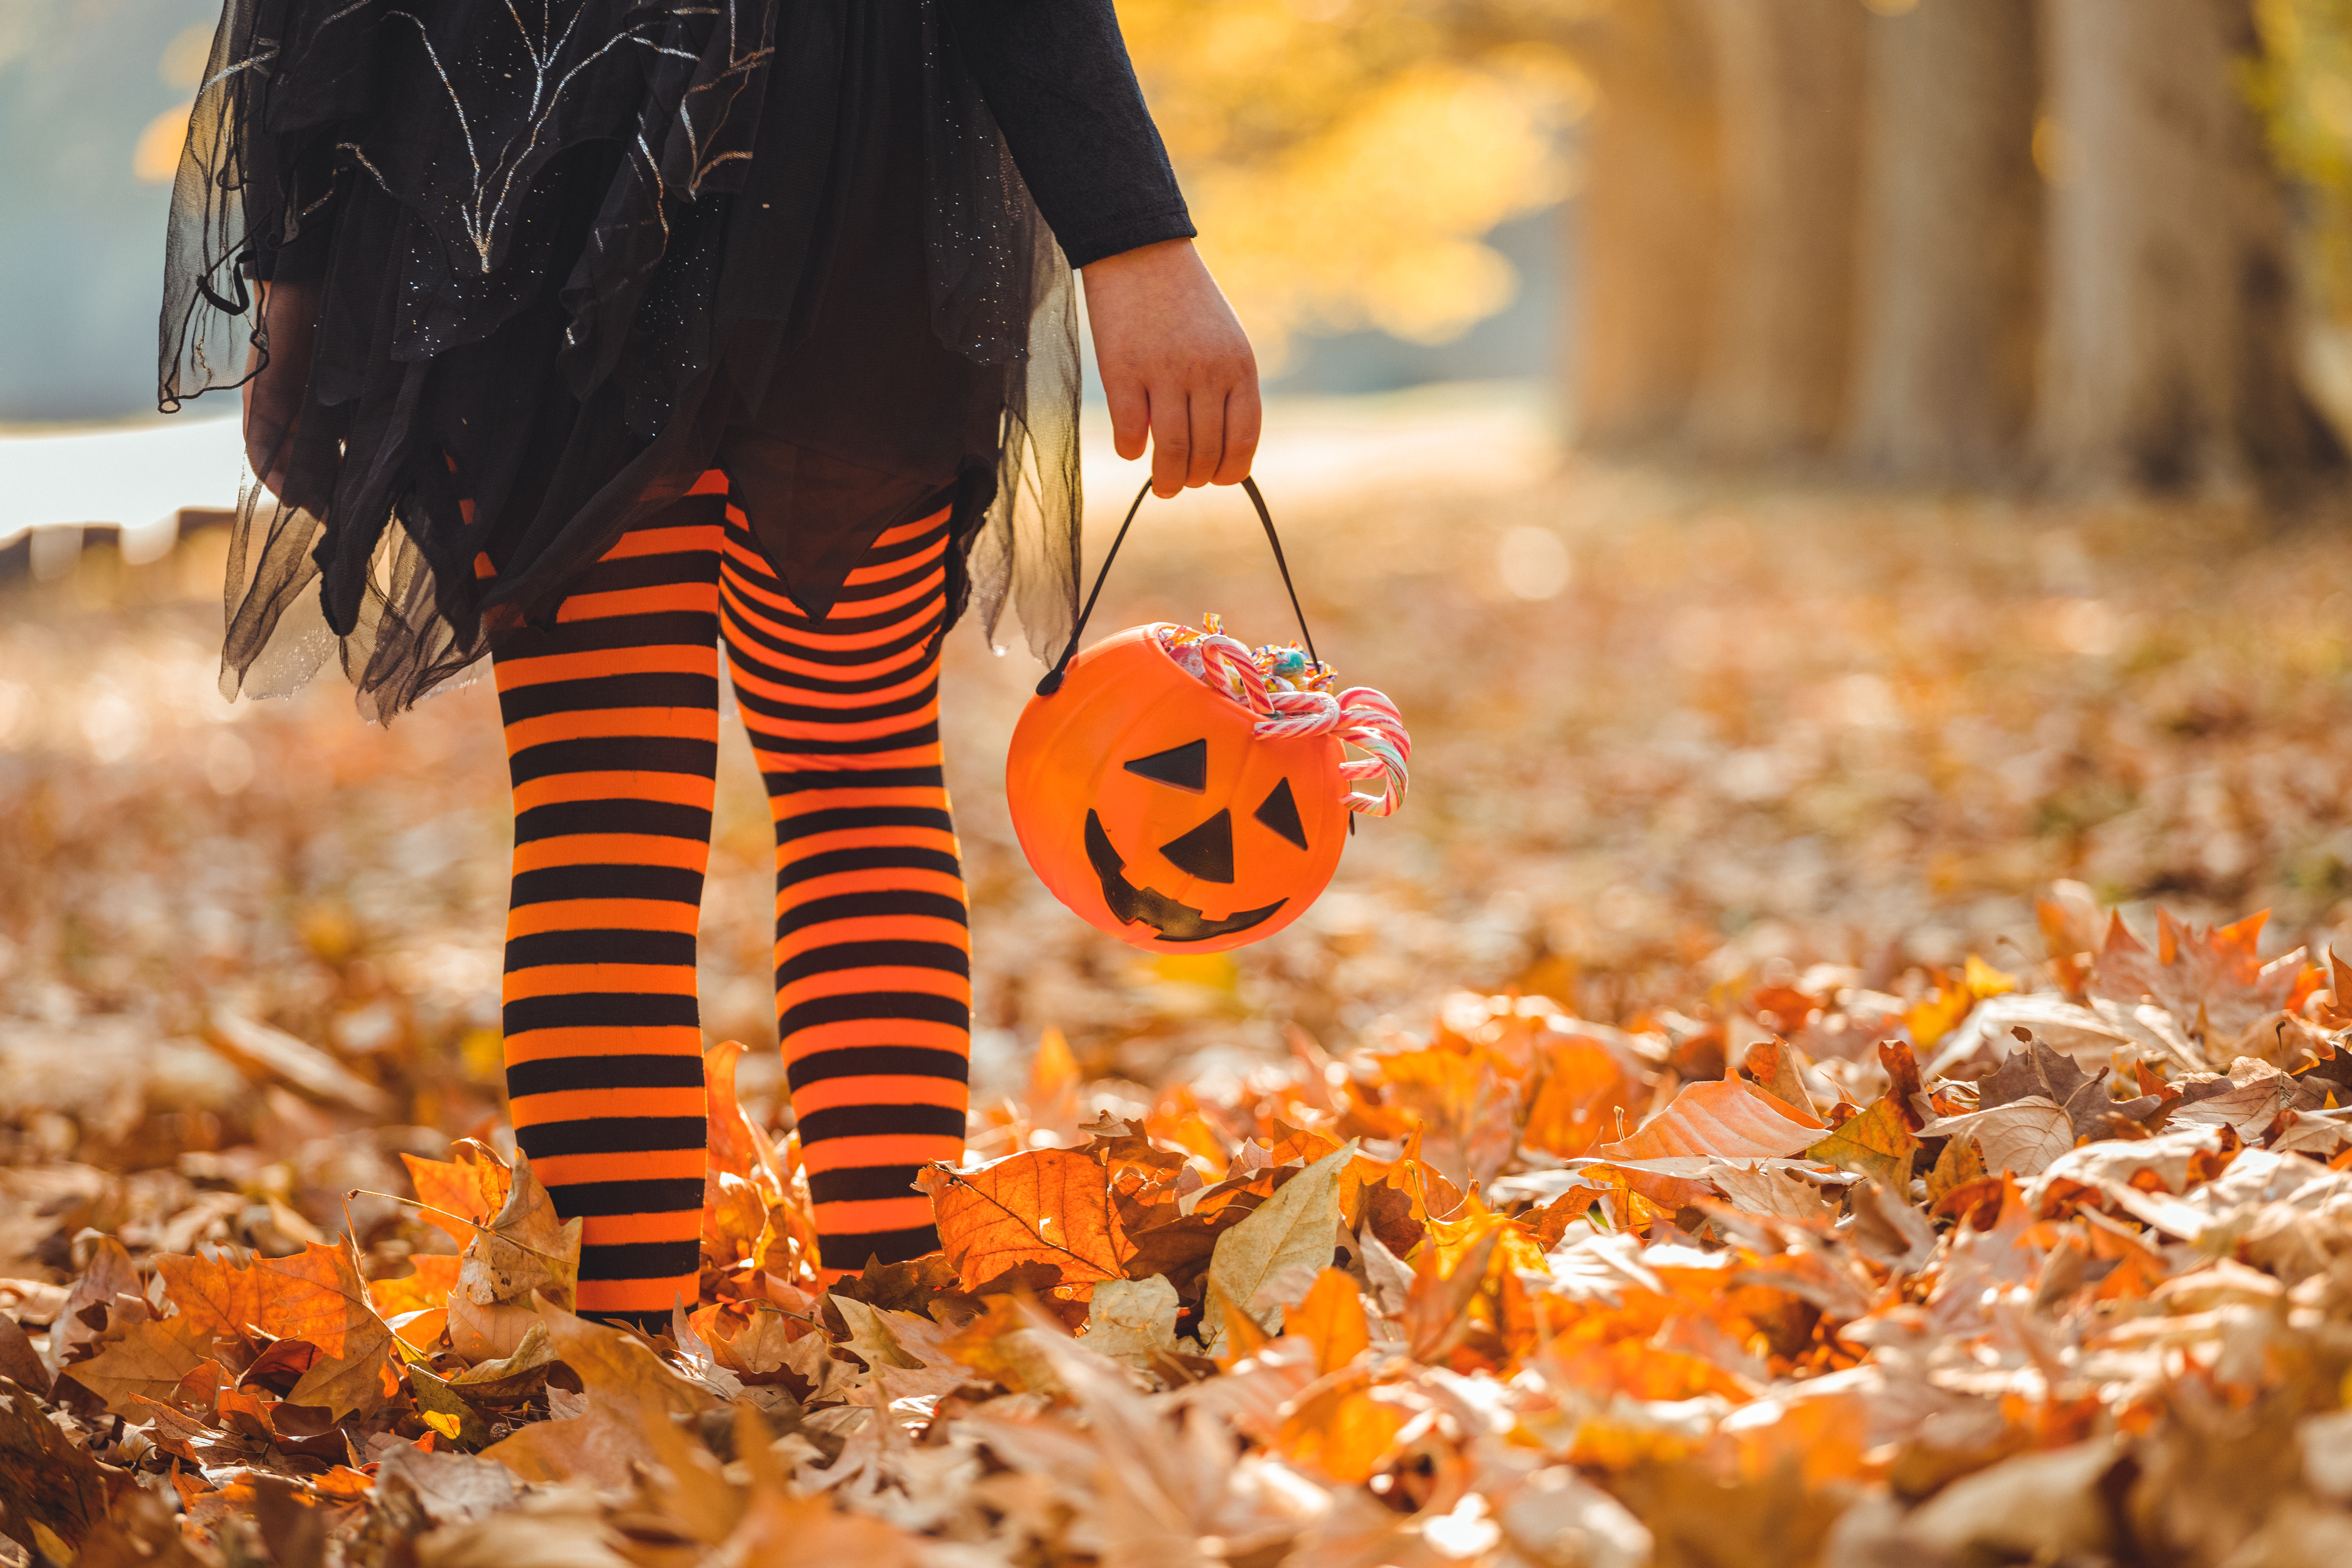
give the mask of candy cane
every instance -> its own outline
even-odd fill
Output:
[[[1329,667],[1315,664],[1299,647],[1273,645],[1254,650],[1223,632],[1218,616],[1205,616],[1205,630],[1164,625],[1157,630],[1161,644],[1189,673],[1255,714],[1254,733],[1269,739],[1332,733],[1368,755],[1341,763],[1340,776],[1350,781],[1381,780],[1378,794],[1353,790],[1344,797],[1350,810],[1380,816],[1391,816],[1402,805],[1409,783],[1410,738],[1394,702],[1370,687],[1351,688],[1334,695],[1328,688],[1336,683]]]

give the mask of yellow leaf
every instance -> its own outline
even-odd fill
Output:
[[[1964,983],[1974,997],[1979,1000],[1991,996],[2015,992],[2017,982],[2013,975],[1995,969],[1976,954],[1971,953],[1967,958],[1964,967]]]
[[[1902,1108],[1891,1095],[1882,1097],[1828,1136],[1803,1151],[1807,1157],[1877,1180],[1891,1192],[1906,1198],[1910,1189],[1912,1159],[1919,1145]]]
[[[1941,1152],[1925,1179],[1927,1206],[1932,1213],[1950,1192],[1988,1174],[1981,1152],[1974,1140],[1961,1136],[1948,1138]]]

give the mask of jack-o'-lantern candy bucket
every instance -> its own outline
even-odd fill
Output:
[[[1387,816],[1402,803],[1411,743],[1393,703],[1369,687],[1336,690],[1335,674],[1317,658],[1301,614],[1302,646],[1248,647],[1209,615],[1203,630],[1164,623],[1128,628],[1079,653],[1076,646],[1136,510],[1130,508],[1061,661],[1028,703],[1013,736],[1007,768],[1007,802],[1023,849],[1043,882],[1074,913],[1135,947],[1154,952],[1211,953],[1263,939],[1298,918],[1331,879],[1355,813]],[[1289,586],[1278,536],[1254,482],[1245,484]],[[1377,794],[1353,787],[1378,779]]]

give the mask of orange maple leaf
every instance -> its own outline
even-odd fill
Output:
[[[254,1328],[276,1339],[299,1339],[314,1345],[326,1356],[343,1356],[354,1332],[376,1318],[364,1286],[347,1254],[341,1247],[310,1242],[301,1253],[279,1258],[158,1256],[152,1264],[165,1280],[167,1295],[190,1332],[240,1339]]]
[[[1095,1282],[1123,1278],[1134,1250],[1111,1201],[1108,1170],[1083,1152],[1046,1148],[1013,1155],[971,1171],[959,1172],[941,1164],[928,1168],[918,1183],[932,1194],[942,1249],[967,1291],[975,1291],[1024,1265],[1041,1264],[1054,1270],[1063,1286],[1083,1287],[1087,1295]]]
[[[381,1397],[380,1367],[391,1352],[393,1335],[370,1302],[368,1290],[348,1251],[312,1242],[299,1254],[279,1258],[160,1256],[153,1260],[184,1334],[213,1339],[250,1340],[255,1331],[272,1339],[299,1341],[316,1347],[321,1354],[288,1397],[292,1404],[324,1404],[338,1418]]]
[[[2301,948],[2265,965],[2259,957],[2258,946],[2267,910],[2223,926],[2201,929],[2178,921],[2158,909],[2158,945],[2152,953],[2115,915],[2093,964],[2087,988],[2090,996],[2131,1005],[2152,1000],[2216,1048],[2230,1047],[2249,1026],[2283,1009],[2297,988],[2304,966]]]
[[[510,1180],[509,1169],[496,1152],[476,1140],[464,1139],[453,1145],[454,1161],[429,1161],[405,1152],[402,1155],[421,1204],[428,1205],[422,1217],[447,1233],[461,1247],[472,1241],[479,1226],[487,1223],[505,1203]]]

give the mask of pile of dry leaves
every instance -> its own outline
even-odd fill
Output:
[[[1331,1058],[1309,1041],[1214,1098],[1175,1088],[1138,1120],[1094,1113],[1074,1058],[1050,1037],[1024,1101],[999,1108],[965,1168],[929,1172],[945,1251],[817,1288],[798,1151],[739,1108],[733,1046],[708,1057],[711,1144],[701,1296],[649,1339],[572,1315],[578,1243],[524,1163],[478,1140],[404,1160],[415,1194],[354,1192],[348,1231],[331,1240],[251,1183],[9,1173],[12,1218],[64,1279],[0,1281],[0,1528],[34,1561],[95,1568],[194,1563],[516,1568],[864,1563],[1633,1568],[1639,1564],[2178,1563],[2290,1568],[2352,1560],[2352,1182],[2350,969],[2258,958],[2259,919],[2210,931],[2165,921],[2150,946],[2071,889],[2041,905],[2047,963],[2014,976],[1974,960],[1908,1002],[1829,966],[1620,1028],[1575,1019],[1539,996],[1454,997],[1427,1032]],[[286,1235],[283,1255],[199,1239]]]

